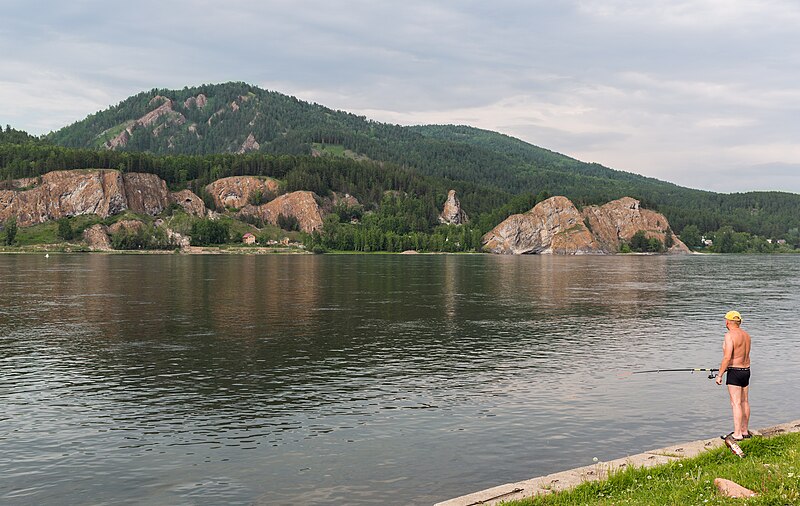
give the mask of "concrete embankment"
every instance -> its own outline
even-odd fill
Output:
[[[505,501],[546,494],[570,489],[585,482],[607,479],[608,475],[627,466],[643,467],[647,468],[684,458],[693,457],[705,451],[724,445],[723,441],[717,436],[711,438],[677,444],[606,462],[599,462],[593,465],[573,469],[514,483],[510,483],[466,495],[438,503],[434,506],[471,506],[496,504]],[[753,432],[765,437],[793,432],[800,432],[800,419],[794,421],[758,430]]]

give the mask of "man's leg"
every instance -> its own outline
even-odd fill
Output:
[[[742,404],[741,406],[742,392],[743,388],[735,385],[727,385],[730,397],[734,424],[734,430],[733,437],[737,439],[742,438]]]
[[[742,415],[741,420],[741,427],[742,435],[748,434],[749,428],[750,408],[748,396],[748,391],[749,387],[743,387],[741,397],[741,411]]]

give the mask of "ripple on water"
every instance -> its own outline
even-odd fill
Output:
[[[760,403],[759,424],[782,421],[792,408],[790,386],[800,379],[792,360],[800,284],[800,260],[786,257],[572,258],[461,256],[426,257],[413,262],[393,257],[212,258],[58,257],[45,267],[35,259],[0,257],[4,278],[0,298],[0,442],[0,497],[4,502],[55,503],[217,504],[434,502],[472,489],[588,463],[594,455],[604,461],[672,441],[674,430],[698,439],[728,424],[725,396],[702,375],[619,375],[631,370],[717,365],[721,335],[720,316],[731,307],[741,308],[754,339],[754,371],[769,370],[752,388]],[[734,287],[724,281],[732,276],[742,281]]]

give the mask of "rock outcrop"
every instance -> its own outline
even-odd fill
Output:
[[[109,237],[107,226],[100,224],[96,224],[83,231],[83,238],[91,251],[110,251],[112,247]]]
[[[591,233],[585,226],[580,212],[567,198],[558,196],[541,202],[528,212],[511,216],[485,235],[482,240],[486,251],[501,254],[589,254],[602,252]]]
[[[181,125],[186,122],[186,118],[180,113],[174,110],[174,102],[169,98],[158,95],[151,99],[148,105],[152,106],[161,101],[161,104],[138,119],[128,122],[123,130],[117,135],[105,143],[106,149],[114,149],[126,146],[135,129],[151,127],[161,120],[161,118],[166,116],[166,120],[155,130],[156,137],[163,128],[172,125]]]
[[[195,97],[190,97],[184,101],[184,107],[188,109],[195,107],[199,109],[203,109],[207,103],[207,98],[204,94],[200,93]]]
[[[207,210],[205,204],[201,198],[188,189],[179,191],[170,194],[170,202],[180,205],[186,213],[199,217],[205,217]]]
[[[468,217],[461,207],[460,202],[456,196],[455,190],[450,190],[442,212],[439,217],[439,223],[460,225],[468,222]]]
[[[158,214],[166,208],[170,202],[170,194],[167,188],[166,182],[154,174],[148,173],[125,173],[123,177],[127,207],[132,211],[138,213],[154,215]]]
[[[482,240],[486,251],[501,254],[549,254],[608,254],[618,252],[623,241],[629,241],[640,229],[649,237],[655,237],[664,242],[669,233],[674,245],[669,249],[670,253],[689,253],[688,248],[673,235],[664,216],[653,211],[640,209],[639,202],[629,197],[610,202],[602,206],[588,206],[581,213],[568,198],[558,196],[541,202],[524,214],[512,215],[484,236]]]
[[[234,176],[216,180],[205,187],[206,191],[210,194],[215,204],[218,209],[231,208],[239,209],[249,204],[250,196],[260,190],[263,196],[267,196],[274,195],[279,189],[279,184],[276,180],[269,178],[260,178],[252,176]]]
[[[55,171],[42,175],[40,185],[26,191],[0,190],[0,222],[14,216],[20,226],[28,226],[60,218],[88,214],[94,214],[103,217],[117,214],[128,209],[137,213],[158,214],[169,204],[169,194],[164,181],[152,174],[128,173],[124,174],[115,170],[75,170],[71,171]]]
[[[668,252],[677,253],[688,253],[689,249],[676,237],[672,233],[667,220],[663,215],[651,210],[641,209],[639,201],[629,197],[625,197],[599,206],[588,206],[582,210],[585,221],[604,251],[614,252],[619,251],[622,241],[629,241],[637,231],[644,231],[647,238],[656,238],[666,245],[668,233],[672,236],[673,245]]]
[[[237,152],[239,154],[243,154],[252,151],[258,151],[260,147],[259,143],[256,140],[252,132],[251,132],[241,146]]]
[[[317,202],[315,194],[309,191],[296,191],[291,193],[282,195],[267,203],[259,206],[248,205],[241,210],[240,214],[255,216],[273,224],[277,224],[279,215],[296,217],[301,231],[309,233],[320,228],[322,224],[322,218],[321,209]]]

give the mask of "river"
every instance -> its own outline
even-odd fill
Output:
[[[623,374],[638,369],[719,366],[725,311],[739,309],[753,338],[752,424],[753,428],[799,418],[800,256],[620,256],[586,257],[459,255],[190,256],[184,255],[0,255],[0,503],[10,504],[428,504],[476,490],[671,444],[732,430],[727,392],[700,373]]]

